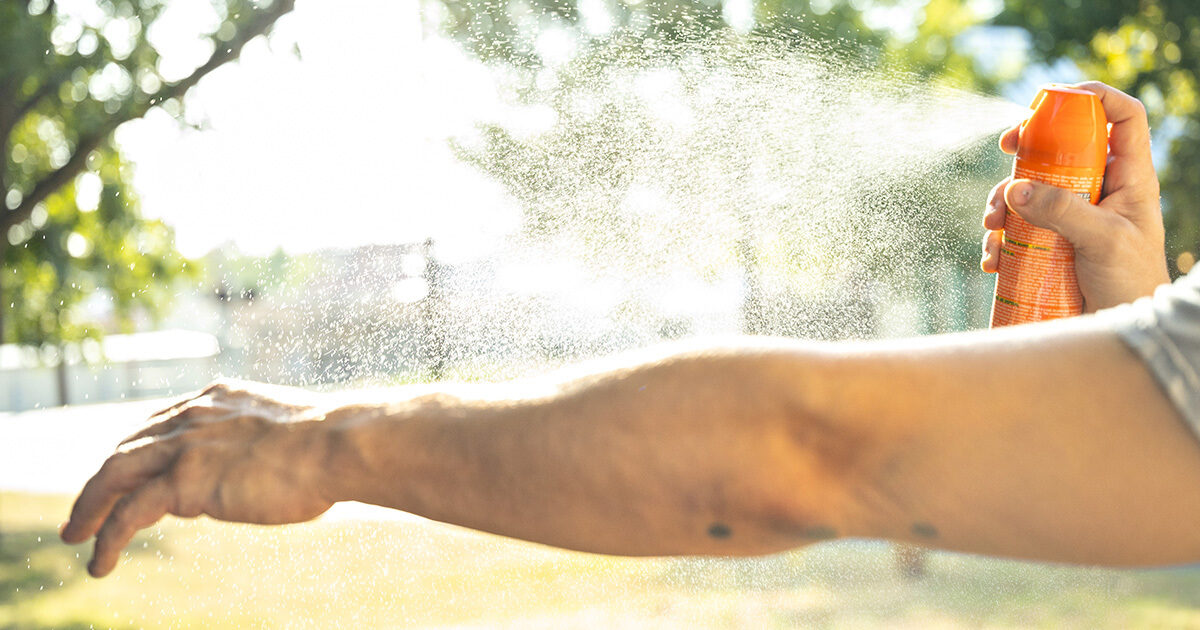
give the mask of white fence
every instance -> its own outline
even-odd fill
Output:
[[[63,356],[45,356],[35,349],[10,345],[0,346],[0,411],[17,411],[58,406],[60,401],[58,368],[60,360],[65,362],[67,404],[77,404],[173,395],[197,389],[217,376],[219,348],[215,336],[205,333],[180,330],[169,330],[125,335],[109,335],[99,344],[70,345]]]

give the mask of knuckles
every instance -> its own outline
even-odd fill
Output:
[[[232,397],[236,394],[245,391],[245,387],[236,381],[229,379],[218,379],[203,389],[197,398],[201,398],[206,396],[210,398],[215,402],[220,402]]]
[[[1146,106],[1140,99],[1130,96],[1132,101],[1131,106],[1138,121],[1148,128],[1148,112]]]
[[[202,394],[223,394],[230,393],[233,389],[233,381],[230,379],[223,379],[218,379],[209,384],[202,392]]]

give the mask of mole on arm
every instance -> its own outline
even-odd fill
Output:
[[[912,525],[911,530],[912,534],[921,538],[930,539],[937,538],[938,534],[938,530],[933,525],[926,522],[917,522]]]
[[[815,540],[828,540],[836,538],[838,537],[836,530],[828,526],[818,525],[805,529],[803,532],[803,536],[808,539]]]
[[[715,522],[709,526],[707,532],[709,536],[715,539],[727,539],[733,534],[729,526],[723,523]]]

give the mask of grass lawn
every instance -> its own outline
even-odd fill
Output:
[[[0,492],[0,628],[359,628],[419,626],[557,628],[567,627],[860,628],[1072,627],[1077,628],[1200,628],[1200,569],[1120,571],[1038,565],[940,553],[930,555],[927,576],[915,582],[898,577],[887,545],[857,542],[828,544],[803,551],[748,561],[609,558],[554,550],[422,521],[323,520],[291,527],[236,526],[205,520],[170,520],[136,538],[133,550],[109,579],[93,580],[83,570],[89,549],[61,545],[54,531],[69,507],[69,497]]]

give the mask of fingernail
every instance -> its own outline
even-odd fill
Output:
[[[1023,181],[1014,183],[1010,190],[1011,196],[1016,203],[1024,203],[1028,201],[1032,194],[1033,187],[1031,183]]]

